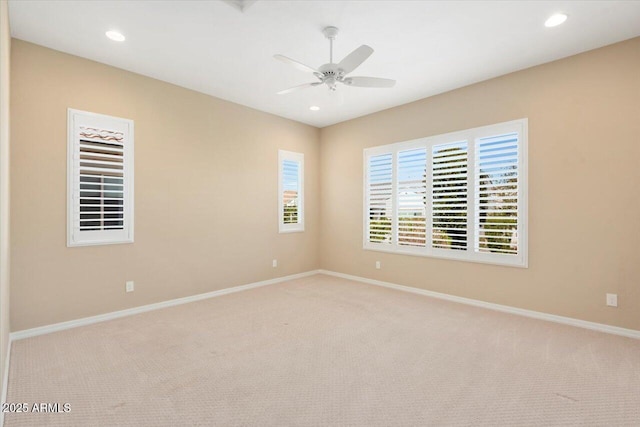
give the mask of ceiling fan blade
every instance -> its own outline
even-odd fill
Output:
[[[306,88],[320,85],[323,82],[314,82],[310,83],[307,83],[289,88],[281,91],[277,92],[278,95],[285,94]]]
[[[301,63],[297,61],[282,55],[277,54],[273,57],[285,63],[292,65],[298,69],[305,72],[316,73],[320,74],[318,73],[320,72],[313,68]]]
[[[348,74],[354,70],[364,62],[374,51],[370,46],[366,45],[362,45],[356,49],[348,55],[338,64],[338,68],[343,70],[344,74]]]
[[[391,79],[380,78],[374,77],[350,77],[344,79],[343,83],[349,86],[365,87],[382,88],[387,88],[395,86],[396,81]]]

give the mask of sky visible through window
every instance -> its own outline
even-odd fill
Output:
[[[283,191],[298,191],[299,182],[298,180],[299,162],[290,160],[283,160]]]

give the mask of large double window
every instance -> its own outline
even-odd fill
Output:
[[[527,119],[522,119],[509,122],[411,141],[364,149],[365,176],[364,249],[527,267]]]

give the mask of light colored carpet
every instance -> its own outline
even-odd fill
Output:
[[[13,342],[8,393],[8,402],[70,402],[72,412],[65,414],[6,414],[6,426],[294,426],[427,426],[575,426],[640,426],[640,341],[452,303],[322,275],[302,279],[61,332]]]

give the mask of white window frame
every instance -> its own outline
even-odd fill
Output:
[[[83,111],[69,108],[67,128],[68,137],[67,156],[67,247],[134,243],[134,194],[134,124],[132,120]],[[79,218],[79,170],[80,166],[79,147],[79,126],[83,126],[124,132],[123,159],[123,230],[79,230],[75,225]]]
[[[528,119],[524,118],[507,122],[413,140],[364,149],[363,164],[363,249],[382,252],[439,258],[526,268],[528,267]],[[485,137],[513,133],[518,132],[518,228],[518,255],[478,252],[474,251],[477,234],[475,227],[475,153],[476,141]],[[431,204],[432,184],[432,146],[462,141],[467,141],[468,156],[467,171],[467,245],[465,250],[455,250],[432,248],[432,208]],[[399,152],[416,148],[426,148],[427,152],[426,243],[424,248],[398,245],[398,193],[397,158]],[[375,243],[369,241],[368,160],[370,156],[393,153],[392,186],[392,234],[391,243]]]
[[[278,211],[279,233],[304,232],[304,226],[304,154],[300,153],[283,150],[278,150]],[[299,163],[298,172],[298,223],[284,224],[284,197],[283,166],[285,160]]]

